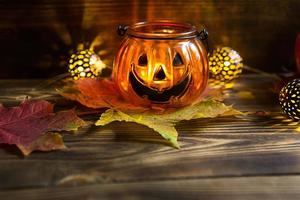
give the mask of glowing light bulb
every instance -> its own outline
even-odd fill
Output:
[[[72,55],[69,61],[69,71],[74,80],[78,80],[80,78],[95,78],[99,76],[104,68],[106,68],[106,66],[97,54],[90,50],[84,50],[76,53]]]

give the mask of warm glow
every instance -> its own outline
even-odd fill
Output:
[[[162,32],[165,33],[173,33],[175,31],[168,29],[163,29]]]
[[[84,51],[80,51],[77,53],[72,55],[69,61],[69,71],[72,77],[76,80],[80,78],[86,78],[84,77],[94,78],[98,76],[106,66],[100,58],[99,56],[94,53],[90,50],[82,50]]]
[[[215,49],[209,59],[210,70],[211,76],[214,80],[215,79],[223,81],[230,81],[238,77],[242,72],[243,65],[241,56],[235,51],[232,49],[228,47],[221,47],[223,48],[219,48]]]
[[[119,88],[122,95],[128,100],[134,103],[142,105],[154,103],[159,106],[181,106],[190,104],[199,97],[206,86],[208,77],[208,63],[205,49],[201,41],[197,38],[181,39],[176,38],[167,40],[157,38],[155,39],[142,39],[132,36],[127,36],[124,40],[114,61],[113,78]],[[170,29],[169,25],[166,27],[151,26],[154,30],[145,29],[150,34],[179,34],[175,27]]]
[[[228,67],[229,65],[230,67],[230,62],[228,61],[226,61],[225,60],[224,65]]]

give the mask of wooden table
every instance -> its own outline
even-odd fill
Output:
[[[224,199],[300,199],[300,135],[295,130],[299,125],[281,117],[276,95],[271,91],[272,85],[272,80],[261,76],[253,75],[245,75],[236,81],[234,88],[227,91],[226,102],[243,111],[267,111],[271,114],[251,115],[241,118],[230,117],[213,119],[194,120],[178,124],[180,150],[171,148],[160,136],[148,128],[131,123],[113,123],[104,127],[91,127],[81,130],[80,136],[64,135],[65,144],[69,147],[69,151],[35,152],[26,158],[22,157],[16,148],[1,145],[0,152],[0,199],[54,199],[58,200],[79,199]],[[25,80],[0,80],[0,101],[5,105],[13,105],[27,95],[37,96],[54,101],[64,108],[67,104],[51,90],[36,91],[32,89],[41,81]],[[86,120],[96,120],[99,116],[88,116]]]

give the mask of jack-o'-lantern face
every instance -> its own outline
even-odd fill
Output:
[[[197,98],[198,98],[206,85],[208,76],[208,68],[206,52],[201,42],[197,38],[173,40],[157,40],[145,38],[141,39],[140,38],[128,37],[123,43],[114,63],[113,78],[119,88],[122,95],[128,100],[138,104],[147,104],[151,103],[164,106],[167,105],[176,106],[180,106],[189,104]]]
[[[161,43],[158,51],[153,49],[150,52],[145,49],[141,50],[141,52],[137,54],[138,56],[133,58],[131,65],[130,64],[131,70],[129,74],[129,80],[132,87],[135,92],[141,97],[145,97],[152,101],[157,102],[165,102],[169,101],[171,97],[175,96],[176,97],[183,95],[187,88],[191,80],[191,76],[189,72],[190,68],[189,58],[187,53],[180,50],[171,49],[168,44]],[[162,52],[170,52],[168,54]]]

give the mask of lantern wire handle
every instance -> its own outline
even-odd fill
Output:
[[[119,25],[117,28],[117,34],[120,36],[124,36],[125,35],[128,28],[128,26],[126,25]]]
[[[208,32],[207,30],[203,28],[199,33],[198,31],[198,37],[197,35],[198,39],[199,39],[203,41],[205,41],[205,42],[207,53],[211,52],[210,51],[208,40]]]

